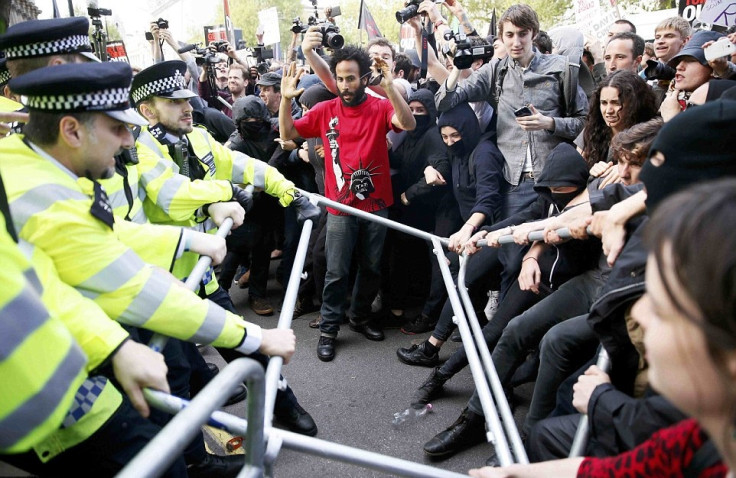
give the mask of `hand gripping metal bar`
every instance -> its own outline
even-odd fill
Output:
[[[582,456],[585,450],[587,443],[589,431],[589,418],[587,413],[581,416],[571,448],[569,457],[575,457]],[[607,373],[610,365],[609,357],[605,349],[601,346],[596,364],[598,368]]]

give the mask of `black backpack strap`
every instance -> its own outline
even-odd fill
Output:
[[[0,212],[4,217],[7,231],[16,244],[18,240],[17,234],[15,230],[13,221],[10,213],[9,206],[6,193],[2,179],[2,177],[0,174]]]
[[[709,439],[695,452],[692,459],[687,467],[683,471],[683,478],[697,478],[707,469],[723,461],[722,457],[719,454],[717,449],[712,440]]]

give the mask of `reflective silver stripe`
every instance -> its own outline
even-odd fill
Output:
[[[189,182],[189,179],[184,176],[179,174],[175,174],[164,182],[158,193],[156,203],[164,212],[168,213],[177,193],[182,186]]]
[[[156,269],[152,269],[151,274],[143,288],[117,320],[123,323],[139,327],[144,327],[149,318],[154,315],[172,286],[171,279]]]
[[[168,167],[163,158],[162,160],[158,161],[156,165],[152,168],[140,175],[141,184],[145,186],[159,177],[168,169]]]
[[[265,189],[266,187],[265,182],[265,178],[268,165],[261,161],[255,160],[251,160],[254,164],[254,170],[253,185],[260,188]]]
[[[48,183],[29,190],[10,204],[11,213],[17,231],[21,231],[28,220],[34,215],[47,209],[57,201],[70,200],[89,200],[90,198],[80,192],[59,184],[48,184]]]
[[[165,157],[159,148],[159,144],[148,131],[143,131],[136,140],[150,149],[158,156],[163,159]]]
[[[186,341],[201,343],[211,343],[221,334],[226,322],[226,311],[214,302],[208,301],[208,308],[205,320],[195,334]]]
[[[146,192],[145,188],[139,187],[138,188],[138,198],[140,199],[141,203],[143,203],[146,197]]]
[[[70,385],[83,369],[86,363],[86,356],[76,344],[72,343],[65,358],[60,362],[58,367],[40,391],[0,421],[0,449],[8,449],[45,421],[56,409]]]
[[[42,296],[44,288],[39,279],[34,269],[30,268],[25,270],[23,274],[30,285],[39,297]]]
[[[248,160],[252,160],[245,155],[239,152],[233,151],[232,153],[233,165],[231,181],[235,183],[243,183],[245,182],[244,178],[245,170]]]
[[[81,290],[87,290],[91,292],[101,294],[115,291],[119,289],[136,275],[144,267],[144,263],[133,250],[128,249],[121,255],[101,270],[75,287]]]
[[[87,378],[80,386],[75,395],[74,400],[62,423],[62,428],[68,428],[76,423],[87,413],[88,413],[107,384],[107,378],[100,376]]]
[[[123,206],[128,207],[128,201],[125,194],[124,189],[122,189],[112,193],[108,195],[111,205],[113,209]]]
[[[21,344],[38,329],[44,325],[49,317],[48,311],[44,308],[38,295],[28,287],[24,287],[22,291],[0,310],[0,321],[2,333],[0,333],[0,360],[6,360],[14,351]]]
[[[131,223],[132,222],[140,224],[146,224],[148,221],[147,217],[142,207],[137,210],[137,211],[131,219]]]

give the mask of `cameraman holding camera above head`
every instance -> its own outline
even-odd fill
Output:
[[[231,106],[233,102],[232,93],[229,88],[229,67],[228,63],[240,65],[249,72],[249,66],[238,57],[234,48],[226,41],[216,41],[209,44],[205,53],[201,73],[199,77],[199,96],[206,101],[209,106],[225,113],[230,118],[232,114],[231,108],[223,104],[223,100]],[[228,58],[223,58],[224,53]],[[245,77],[245,71],[242,76]]]

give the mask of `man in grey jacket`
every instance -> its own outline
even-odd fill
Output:
[[[504,214],[505,218],[528,206],[536,197],[533,187],[535,177],[541,173],[546,158],[553,148],[562,141],[574,139],[582,130],[588,107],[586,96],[577,83],[578,68],[569,64],[567,58],[559,55],[542,55],[533,48],[532,40],[540,29],[536,13],[528,5],[512,5],[502,16],[499,22],[499,32],[509,55],[505,59],[485,64],[458,86],[459,71],[455,68],[436,95],[438,111],[445,111],[462,102],[489,101],[497,112],[498,147],[505,157],[504,178],[508,184]],[[564,81],[574,81],[576,86],[571,93],[572,98],[566,98]]]

